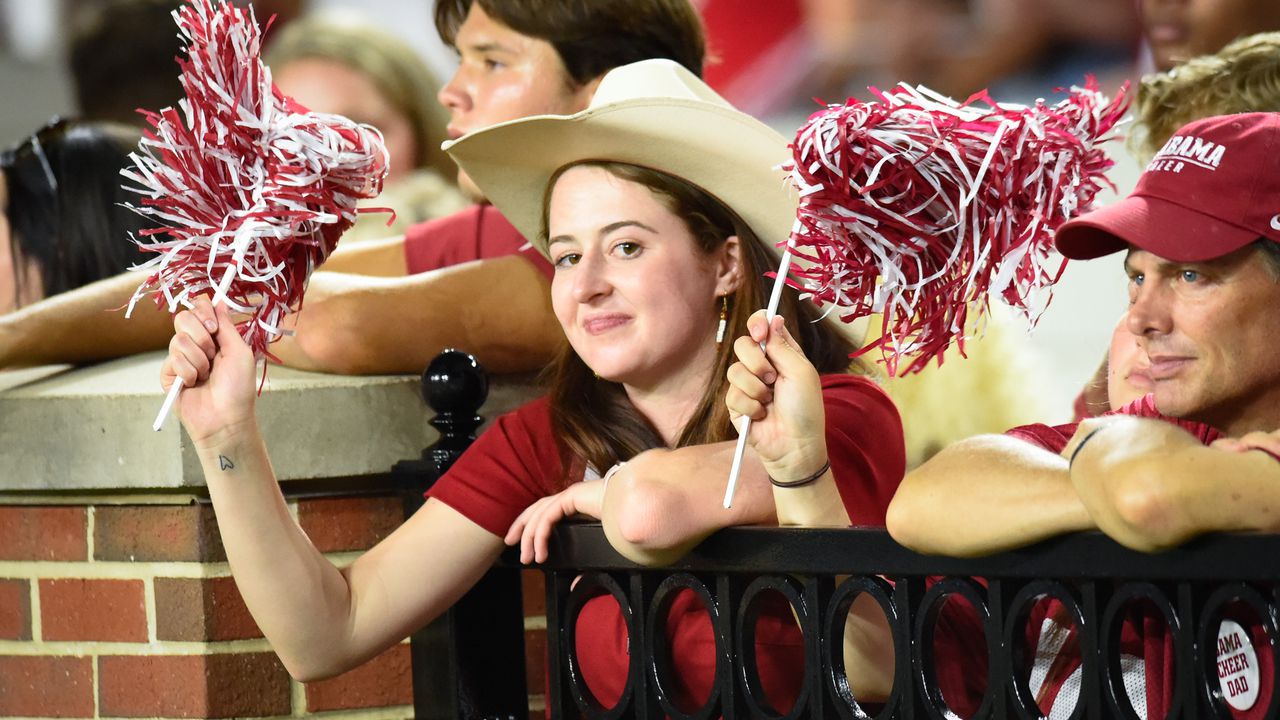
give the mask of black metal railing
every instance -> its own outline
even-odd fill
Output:
[[[716,533],[673,566],[655,569],[637,566],[613,551],[598,524],[566,523],[555,530],[549,560],[538,568],[546,573],[548,712],[554,718],[740,718],[950,718],[967,698],[972,717],[1033,718],[1044,716],[1035,698],[1028,624],[1051,598],[1059,625],[1070,626],[1079,672],[1073,718],[1138,718],[1125,684],[1121,659],[1122,621],[1140,611],[1161,626],[1173,659],[1165,702],[1169,719],[1232,717],[1228,704],[1256,694],[1247,717],[1279,717],[1276,683],[1277,612],[1280,607],[1280,535],[1212,535],[1159,555],[1129,551],[1097,532],[1066,536],[1016,551],[970,560],[919,555],[898,545],[881,529],[730,528]],[[518,566],[510,553],[448,615],[414,638],[416,717],[528,718]],[[578,613],[589,599],[612,595],[625,619],[630,655],[627,684],[616,707],[603,708],[583,682],[573,641]],[[717,648],[711,692],[699,708],[680,707],[671,697],[673,663],[663,627],[672,597],[685,588],[697,594],[707,612]],[[767,699],[756,668],[754,630],[763,597],[770,594],[787,599],[804,639],[804,678],[795,705],[780,713]],[[892,637],[893,685],[887,696],[861,703],[847,677],[843,652],[845,619],[854,601],[869,596],[884,614]],[[972,632],[964,675],[985,675],[969,698],[945,697],[938,681],[939,664],[956,658],[935,659],[934,644],[941,617],[956,610],[958,599]],[[438,424],[454,458],[477,423],[483,393],[440,393],[432,407],[465,420],[459,428]],[[1228,642],[1221,658],[1218,639],[1224,618],[1240,624],[1251,656]],[[457,377],[471,367],[454,359],[434,383],[450,376],[474,389],[484,386]],[[423,453],[431,466],[449,458]],[[424,477],[421,465],[405,468]]]
[[[547,564],[550,703],[552,717],[853,717],[954,718],[937,683],[931,639],[945,599],[961,595],[976,614],[985,649],[987,688],[974,717],[1041,717],[1029,685],[1025,622],[1038,600],[1055,598],[1076,630],[1081,671],[1074,717],[1101,718],[1137,717],[1121,678],[1119,659],[1120,622],[1128,610],[1144,604],[1162,616],[1176,654],[1174,684],[1167,698],[1170,718],[1230,717],[1218,671],[1218,632],[1225,615],[1259,628],[1266,640],[1251,649],[1263,659],[1263,691],[1253,709],[1268,718],[1277,716],[1273,654],[1277,641],[1277,583],[1280,579],[1280,536],[1213,536],[1157,556],[1131,551],[1096,533],[1067,536],[1018,551],[972,560],[925,556],[906,550],[879,529],[730,528],[715,534],[673,567],[641,569],[612,550],[598,524],[565,525],[556,532]],[[680,586],[698,592],[709,612],[719,651],[715,688],[703,706],[694,711],[672,705],[666,691],[662,600]],[[597,705],[576,672],[572,638],[576,612],[588,596],[609,592],[622,606],[632,649],[638,649],[621,706],[605,710]],[[806,678],[797,704],[784,714],[769,706],[751,668],[755,645],[749,635],[753,602],[766,590],[786,596],[804,635]],[[851,692],[844,670],[843,627],[851,603],[863,593],[873,598],[884,612],[893,636],[895,683],[887,699],[861,706]]]

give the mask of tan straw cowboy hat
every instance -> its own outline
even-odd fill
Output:
[[[490,201],[544,255],[548,252],[542,210],[543,193],[554,172],[567,165],[590,160],[623,162],[656,170],[682,179],[702,189],[739,215],[769,248],[787,239],[796,215],[797,195],[784,184],[784,173],[776,167],[790,158],[787,139],[760,121],[734,108],[686,68],[672,61],[654,59],[613,68],[601,80],[588,109],[570,116],[536,116],[494,125],[443,145]]]

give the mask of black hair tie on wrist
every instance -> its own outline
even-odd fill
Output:
[[[1081,441],[1074,449],[1069,459],[1069,470],[1072,468],[1077,456],[1088,442],[1104,428],[1098,427],[1085,436]]]
[[[830,470],[830,463],[828,459],[818,471],[811,475],[800,480],[787,482],[780,482],[774,479],[770,475],[770,481],[775,487],[784,488],[792,488],[804,486],[814,483]]]

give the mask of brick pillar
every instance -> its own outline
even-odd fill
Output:
[[[545,720],[547,683],[546,676],[547,624],[545,604],[545,576],[541,570],[522,570],[522,595],[525,633],[526,681],[529,693],[530,720]]]
[[[412,700],[408,647],[403,643],[348,673],[326,681],[304,684],[291,680],[250,616],[231,578],[211,507],[206,504],[106,505],[102,498],[85,497],[77,505],[0,505],[0,717],[52,718],[149,717],[213,718],[360,714],[364,718],[411,718]],[[394,529],[402,520],[401,500],[392,496],[351,496],[290,501],[299,521],[320,549],[338,564],[346,563]]]
[[[211,507],[191,500],[208,496],[197,454],[173,413],[158,433],[150,426],[164,395],[156,380],[165,353],[152,353],[75,369],[53,367],[0,372],[0,717],[133,717],[192,718],[304,716],[313,713],[381,720],[412,716],[408,653],[402,644],[342,677],[305,685],[292,681],[247,613],[231,578]],[[336,564],[345,564],[401,523],[404,513],[387,474],[398,461],[417,457],[436,439],[416,376],[332,376],[273,366],[256,410],[275,472],[301,525]],[[538,389],[525,381],[495,384],[481,413],[491,419],[535,397]],[[323,488],[329,498],[302,497],[300,487]]]

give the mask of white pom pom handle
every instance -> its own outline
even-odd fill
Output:
[[[183,388],[183,380],[179,377],[175,377],[174,381],[161,407],[153,424],[153,431],[159,431],[163,425]]]
[[[731,508],[741,469],[741,465],[745,452],[747,440],[751,425],[751,419],[744,415],[740,420],[738,429],[739,435],[732,463],[723,504],[724,509]],[[792,242],[789,240],[781,259],[766,311],[766,317],[770,323],[776,315],[781,295],[792,260]],[[765,343],[761,342],[761,349],[765,350]]]

